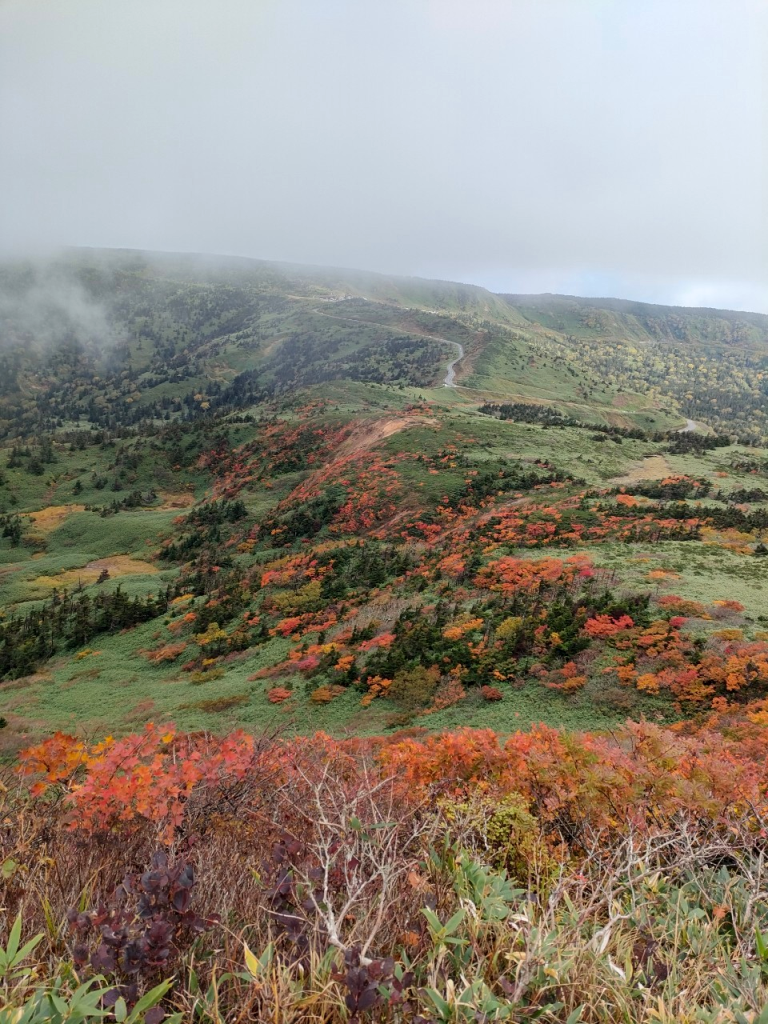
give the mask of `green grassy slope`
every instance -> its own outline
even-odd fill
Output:
[[[757,644],[768,613],[761,546],[768,524],[768,439],[765,431],[768,316],[553,296],[496,296],[480,288],[341,270],[202,256],[77,250],[44,267],[27,264],[0,267],[0,660],[7,658],[0,682],[0,752],[52,728],[125,730],[154,717],[190,728],[266,727],[370,734],[405,725],[435,729],[464,723],[508,730],[537,720],[595,729],[641,714],[665,720],[691,712],[668,692],[644,693],[617,682],[610,644],[556,639],[570,621],[624,606],[651,621],[670,594],[702,605],[689,634],[709,651],[719,620]],[[601,588],[561,593],[518,613],[480,583],[483,569],[499,557],[564,560],[588,556]],[[643,493],[661,479],[685,477],[683,500]],[[559,600],[563,604],[551,647],[535,631]],[[570,660],[582,667],[585,683],[571,693],[558,674]],[[506,618],[525,623],[509,650],[495,638]],[[367,693],[381,673],[395,677],[396,698]],[[442,384],[458,344],[463,351],[454,388]],[[391,656],[365,644],[395,633]],[[690,417],[700,429],[682,440],[674,433]],[[413,621],[426,633],[414,648],[407,639]],[[743,611],[718,611],[717,600],[740,601]],[[501,687],[501,700],[482,697],[482,684]],[[622,505],[615,497],[621,488],[639,496]],[[466,640],[449,637],[476,621]],[[686,519],[702,520],[695,531],[679,526]]]
[[[541,359],[566,359],[581,375],[579,390],[592,395],[611,392],[623,398],[634,392],[658,405],[669,405],[691,419],[756,440],[765,434],[768,393],[768,316],[755,313],[661,306],[613,299],[591,299],[552,295],[527,296],[508,295],[505,300],[528,321],[531,331],[539,332]]]

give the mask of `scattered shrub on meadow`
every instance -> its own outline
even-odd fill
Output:
[[[484,700],[490,702],[495,702],[503,700],[503,693],[499,688],[487,684],[480,687],[480,693]]]

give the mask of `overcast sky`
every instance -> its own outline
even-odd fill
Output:
[[[502,291],[555,291],[768,311],[768,0],[50,0],[0,0],[0,247],[13,252],[66,244],[216,252],[471,281]]]

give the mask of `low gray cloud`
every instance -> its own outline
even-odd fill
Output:
[[[10,252],[68,244],[218,252],[468,280],[503,290],[605,291],[660,301],[696,301],[768,310],[768,103],[766,69],[768,10],[763,0],[327,0],[6,0],[0,11],[0,131],[5,147],[0,169],[0,245]]]
[[[38,259],[4,268],[0,274],[0,349],[10,347],[28,348],[40,351],[71,343],[88,350],[102,353],[110,349],[122,338],[110,320],[105,304],[94,296],[70,273],[53,263]]]

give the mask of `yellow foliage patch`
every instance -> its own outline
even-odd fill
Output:
[[[607,483],[622,485],[635,483],[648,480],[656,480],[668,477],[671,471],[671,466],[663,455],[646,456],[641,463],[634,466],[623,476],[614,478]]]
[[[96,582],[104,570],[108,571],[110,578],[120,577],[130,575],[139,575],[156,574],[159,570],[151,563],[124,555],[117,555],[106,558],[95,560],[80,568],[65,571],[53,576],[38,576],[33,582],[35,587],[54,588],[70,587],[79,583],[86,585]]]
[[[481,618],[467,618],[447,627],[443,631],[443,636],[449,640],[458,640],[463,638],[466,633],[476,630],[484,625],[484,620]]]
[[[85,505],[80,505],[72,504],[70,505],[50,506],[39,511],[31,513],[30,518],[33,522],[35,526],[41,533],[46,534],[51,532],[59,527],[70,514],[84,511]]]
[[[716,638],[723,640],[730,641],[739,640],[743,639],[744,635],[742,630],[738,628],[726,628],[713,631],[711,635]]]

